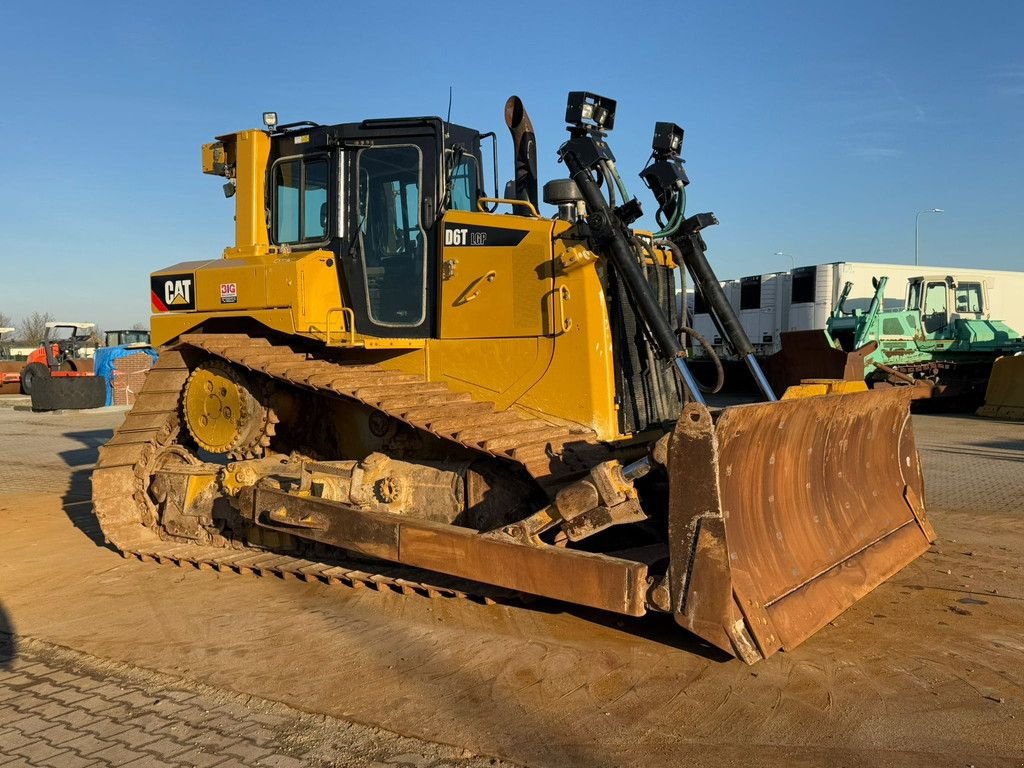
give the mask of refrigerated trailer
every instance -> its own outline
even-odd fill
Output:
[[[773,272],[724,281],[722,285],[730,302],[736,310],[759,356],[771,355],[781,349],[780,334],[785,331],[823,329],[847,282],[854,284],[844,304],[845,312],[866,311],[874,294],[873,277],[889,276],[889,292],[883,309],[901,309],[905,307],[907,282],[909,278],[925,275],[949,275],[961,280],[984,280],[990,305],[983,312],[985,319],[1000,320],[1019,332],[1024,333],[1024,272],[862,262],[834,262],[796,268],[787,272]],[[731,357],[701,298],[696,296],[693,309],[693,328],[711,341],[720,356]],[[694,353],[699,357],[702,351],[695,349]]]

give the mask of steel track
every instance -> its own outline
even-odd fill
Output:
[[[374,365],[329,362],[260,337],[235,334],[185,335],[178,346],[161,354],[125,421],[101,451],[92,478],[94,509],[104,537],[126,557],[222,572],[274,576],[435,597],[471,598],[489,603],[510,593],[488,586],[375,560],[376,573],[366,572],[367,561],[339,557],[315,561],[272,552],[241,541],[213,537],[209,543],[185,542],[168,537],[159,527],[157,513],[147,494],[154,459],[161,449],[176,443],[180,430],[180,396],[191,371],[182,352],[195,350],[318,395],[358,402],[443,439],[522,466],[543,488],[553,489],[564,476],[575,474],[603,458],[605,452],[592,433],[578,432],[496,409],[492,403],[481,402],[419,376],[399,373]]]

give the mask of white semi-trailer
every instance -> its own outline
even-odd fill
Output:
[[[844,306],[847,313],[856,309],[866,310],[874,293],[872,278],[883,276],[890,277],[884,309],[900,309],[905,305],[907,280],[912,277],[927,275],[948,275],[960,280],[985,281],[989,305],[982,313],[986,319],[1001,320],[1020,333],[1024,333],[1024,272],[860,262],[836,262],[796,268],[789,272],[775,272],[724,281],[722,285],[759,355],[771,355],[780,350],[780,334],[785,331],[823,329],[847,281],[854,284]],[[693,327],[713,343],[720,355],[728,356],[721,337],[698,296],[693,305]]]

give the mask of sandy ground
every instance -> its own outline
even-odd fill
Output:
[[[941,538],[933,549],[796,650],[751,667],[713,652],[663,618],[623,620],[549,603],[489,606],[153,565],[124,560],[102,545],[88,503],[88,468],[123,413],[33,414],[0,408],[0,435],[5,461],[0,471],[0,605],[13,632],[93,655],[369,725],[534,766],[970,766],[1024,766],[1024,426],[962,417],[914,417],[925,470],[930,514]]]

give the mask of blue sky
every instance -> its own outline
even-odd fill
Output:
[[[929,2],[777,3],[517,3],[496,4],[281,2],[71,3],[12,3],[2,13],[6,60],[0,72],[2,155],[7,183],[0,185],[0,217],[5,235],[0,310],[18,318],[34,309],[115,328],[148,318],[148,272],[174,262],[218,256],[232,235],[232,210],[216,178],[201,175],[199,146],[218,134],[258,125],[262,110],[277,109],[283,121],[348,122],[370,117],[445,113],[450,85],[454,87],[453,121],[499,133],[503,180],[511,176],[512,160],[501,113],[507,95],[521,95],[538,131],[541,179],[564,175],[555,161],[568,90],[590,90],[619,100],[617,123],[610,140],[630,189],[653,211],[652,201],[636,175],[647,157],[653,122],[667,119],[685,126],[690,211],[714,210],[722,224],[706,233],[710,255],[722,278],[788,267],[790,254],[798,265],[838,260],[912,262],[915,212],[939,206],[946,213],[921,218],[921,263],[1024,270],[1024,4],[980,1],[969,6]]]

